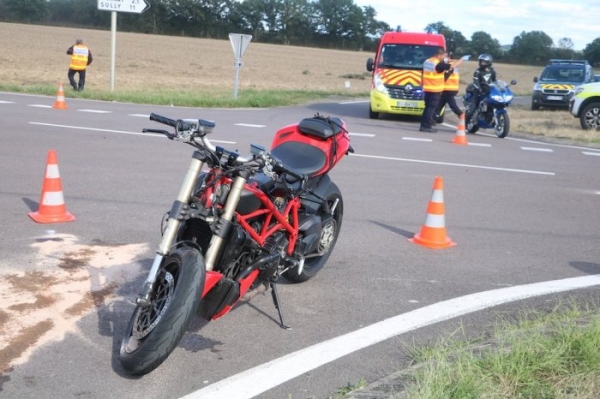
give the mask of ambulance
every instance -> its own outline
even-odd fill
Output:
[[[422,69],[424,61],[433,56],[438,48],[446,48],[444,35],[433,32],[403,32],[399,26],[396,31],[385,32],[380,39],[375,57],[368,59],[366,65],[367,71],[372,72],[372,81],[370,95],[369,118],[378,119],[380,114],[412,115],[417,116],[422,115],[424,108],[424,95],[422,85]],[[443,112],[438,122],[443,122]]]

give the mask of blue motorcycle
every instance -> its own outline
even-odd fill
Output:
[[[476,133],[480,128],[487,129],[493,129],[498,138],[503,138],[508,135],[510,127],[510,120],[506,109],[510,104],[514,96],[509,87],[518,83],[513,79],[509,84],[503,81],[498,80],[490,84],[490,90],[487,95],[483,94],[480,95],[478,109],[474,112],[470,109],[472,105],[472,98],[476,94],[471,84],[467,89],[465,95],[462,100],[466,108],[466,113],[467,117],[465,129],[467,133]]]

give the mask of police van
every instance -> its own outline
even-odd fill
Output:
[[[544,68],[539,77],[534,77],[534,83],[531,106],[531,110],[537,110],[541,107],[554,108],[568,108],[570,99],[572,98],[578,86],[587,83],[594,82],[594,72],[587,60],[575,60],[551,59],[546,67]]]
[[[433,56],[438,48],[446,48],[444,35],[433,32],[403,32],[399,26],[396,31],[385,32],[381,38],[374,58],[368,58],[366,65],[367,71],[372,72],[372,81],[370,93],[369,118],[378,119],[380,114],[422,115],[424,108],[424,93],[422,85],[423,62]]]

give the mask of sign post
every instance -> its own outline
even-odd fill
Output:
[[[111,11],[111,56],[110,79],[110,88],[111,92],[114,91],[115,71],[116,41],[117,12],[124,12],[141,14],[151,7],[145,0],[97,0],[97,6],[98,10]]]
[[[234,98],[237,98],[239,77],[239,70],[243,64],[241,59],[249,44],[252,38],[252,35],[243,34],[229,33],[229,38],[232,45],[235,59],[234,64],[236,69],[235,73],[234,90]]]

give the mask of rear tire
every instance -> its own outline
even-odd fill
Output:
[[[333,217],[323,211],[322,210],[320,215],[323,221],[322,229],[318,251],[327,250],[324,254],[320,256],[308,258],[305,259],[302,272],[298,275],[298,266],[292,268],[283,273],[284,277],[288,280],[295,283],[300,283],[308,280],[317,274],[318,271],[323,268],[334,248],[342,225],[343,215],[343,199],[340,191],[336,184],[331,181],[329,192],[325,198],[329,206],[332,206],[336,200],[339,200],[335,209]]]
[[[186,331],[192,318],[196,314],[200,301],[205,279],[205,266],[203,258],[197,249],[186,247],[175,250],[163,260],[150,296],[152,302],[148,308],[143,308],[138,305],[134,310],[125,334],[122,340],[119,359],[124,369],[131,375],[143,375],[152,371],[165,361],[175,348]]]

